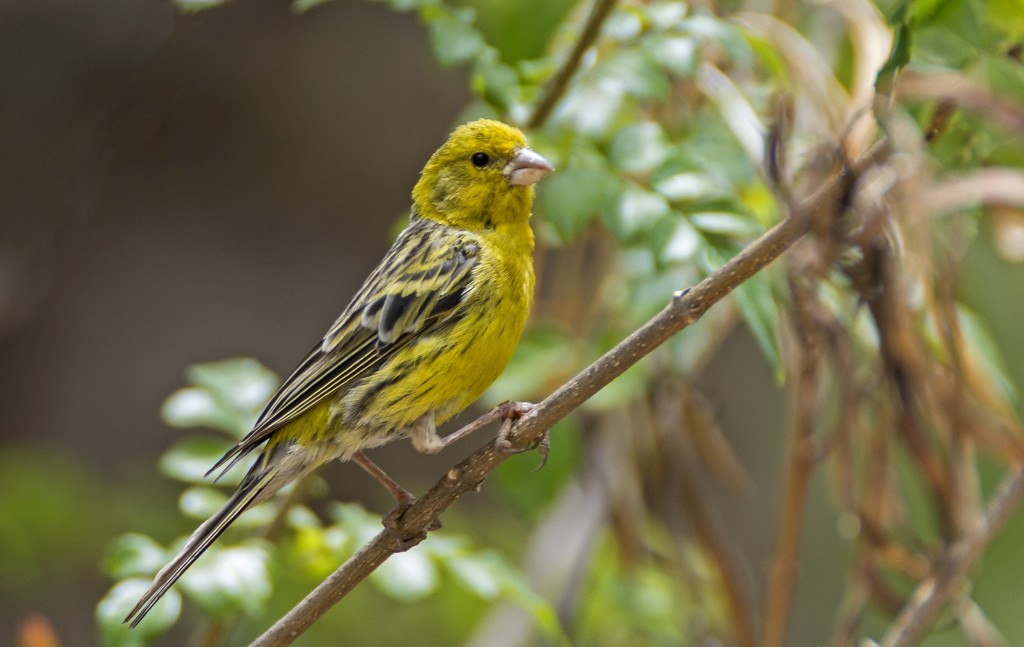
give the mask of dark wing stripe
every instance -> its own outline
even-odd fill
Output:
[[[380,316],[380,322],[377,328],[380,342],[386,344],[393,342],[400,334],[404,333],[411,309],[410,305],[421,295],[415,294],[392,294],[387,297]]]
[[[381,297],[372,302],[363,309],[360,321],[362,326],[366,328],[373,328],[373,322],[383,307],[388,297]]]

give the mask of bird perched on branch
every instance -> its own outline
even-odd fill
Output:
[[[259,456],[226,504],[194,532],[178,555],[158,573],[153,584],[125,619],[133,628],[206,549],[243,512],[331,459],[354,460],[384,485],[403,504],[413,498],[366,457],[362,451],[407,436],[418,451],[433,454],[454,440],[454,434],[439,438],[435,428],[473,403],[504,369],[523,331],[532,303],[534,284],[532,261],[534,238],[529,224],[535,183],[552,170],[550,163],[529,148],[521,131],[497,121],[480,120],[458,127],[428,161],[412,193],[411,221],[329,330],[271,398],[251,431],[210,470],[227,469],[258,448]]]

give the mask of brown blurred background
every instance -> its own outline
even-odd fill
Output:
[[[0,521],[0,559],[13,561],[0,570],[0,644],[8,644],[14,624],[28,612],[44,612],[72,646],[92,643],[94,605],[109,585],[97,566],[104,544],[133,521],[117,519],[120,496],[148,499],[153,507],[174,506],[175,486],[159,484],[154,460],[175,436],[158,419],[160,401],[183,383],[182,370],[191,363],[239,355],[255,355],[277,372],[287,372],[331,321],[389,243],[389,231],[407,207],[409,192],[424,161],[445,136],[467,98],[465,72],[438,70],[415,16],[395,14],[375,2],[334,2],[298,16],[281,0],[239,2],[199,14],[181,15],[165,2],[150,0],[4,0],[0,5],[0,460],[0,517],[39,519],[30,528]],[[45,491],[47,480],[71,484],[82,500],[70,501]],[[38,563],[39,556],[59,554],[68,541],[77,544],[64,563]],[[5,516],[11,505],[40,510]]]

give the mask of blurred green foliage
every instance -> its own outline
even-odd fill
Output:
[[[314,493],[326,489],[317,476],[283,489],[276,497],[251,509],[184,575],[178,587],[159,602],[135,632],[121,622],[148,585],[151,577],[178,552],[186,537],[166,547],[147,535],[129,532],[111,544],[104,562],[106,573],[119,580],[97,606],[97,620],[106,646],[146,645],[158,638],[179,619],[183,597],[198,604],[209,617],[228,623],[241,616],[264,617],[276,582],[284,578],[286,586],[310,589],[381,530],[380,518],[353,504],[329,506],[326,522],[292,495],[296,486]],[[177,441],[160,458],[160,467],[165,476],[188,484],[178,501],[182,515],[204,521],[224,503],[227,497],[223,490],[206,484],[208,467],[249,429],[277,384],[277,378],[255,360],[242,358],[192,366],[186,371],[190,385],[173,393],[165,402],[161,412],[167,425],[180,428],[203,427],[222,432],[219,436],[187,436]],[[467,538],[437,531],[418,550],[395,555],[369,578],[382,594],[399,602],[419,601],[438,592],[446,579],[480,601],[511,600],[527,609],[539,628],[557,642],[565,640],[550,604],[531,590],[520,573],[495,550],[474,550]],[[276,544],[254,530],[281,522],[287,529],[287,537]],[[243,467],[235,467],[218,479],[218,484],[233,489],[244,475]]]

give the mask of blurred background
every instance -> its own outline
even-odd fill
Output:
[[[454,125],[471,116],[471,74],[465,65],[441,67],[419,17],[376,2],[329,2],[300,13],[281,0],[242,0],[193,14],[156,0],[0,0],[0,633],[0,644],[45,645],[13,642],[49,625],[65,646],[99,644],[95,607],[114,582],[102,564],[112,542],[125,532],[144,532],[166,546],[197,524],[177,511],[181,486],[157,470],[158,457],[183,434],[160,421],[161,402],[186,383],[187,366],[239,356],[255,357],[278,375],[288,373],[336,316],[401,227],[418,170]],[[689,358],[699,415],[713,417],[739,467],[709,469],[693,456],[683,462],[695,482],[716,482],[703,491],[756,608],[772,554],[786,458],[789,396],[757,335],[732,311],[707,357]],[[544,569],[543,547],[576,538],[573,530],[611,526],[618,542],[590,539],[593,560],[630,564],[638,559],[626,538],[645,523],[618,510],[586,516],[587,488],[630,490],[630,471],[600,457],[624,453],[613,444],[636,423],[627,405],[618,418],[604,410],[582,414],[553,437],[551,466],[533,475],[534,455],[515,456],[482,490],[445,515],[445,530],[529,573],[523,580],[544,589],[529,572]],[[447,579],[422,598],[361,588],[300,644],[350,644],[493,645],[519,615],[503,605],[530,609],[530,595],[470,595]],[[728,613],[707,555],[694,548],[687,598],[640,568],[624,579],[574,581],[598,590],[632,622],[674,628],[658,636],[601,634],[603,606],[585,601],[554,603],[557,618],[582,618],[574,644],[613,645],[712,644]],[[801,566],[788,645],[824,644],[842,600],[851,543],[825,474],[813,474],[801,549]],[[984,223],[966,255],[962,297],[988,324],[1009,380],[1024,384],[1024,347],[1015,340],[1024,308],[1024,268],[998,249],[999,237]],[[510,60],[540,57],[561,20],[586,13],[570,1],[475,4],[483,30]],[[1011,645],[1024,640],[1024,620],[1015,601],[1024,571],[1024,522],[1015,517],[993,546],[975,583],[975,595]],[[419,456],[404,442],[376,451],[373,457],[415,493],[423,490],[492,432],[487,431],[439,456]],[[553,320],[564,338],[593,333],[585,303],[566,315],[566,299],[580,301],[579,286],[548,281],[537,315],[539,330]],[[361,503],[379,515],[390,507],[386,495],[354,466],[337,465],[323,472],[330,498]],[[258,619],[241,621],[230,644],[244,644],[309,590],[313,577],[281,582]],[[498,393],[517,398],[517,386],[543,396],[559,383],[542,363],[520,364]],[[158,645],[196,644],[201,614],[187,602],[182,619]],[[809,31],[826,42],[841,22],[836,12],[818,18]],[[565,378],[593,357],[583,350],[562,358],[555,375]],[[609,241],[596,237],[577,255],[588,263],[607,257]],[[688,487],[666,488],[653,507],[682,507]],[[938,632],[926,645],[968,645],[959,634]],[[671,291],[663,282],[642,298],[663,303]],[[869,630],[886,626],[881,611],[866,620]],[[711,473],[737,475],[723,487]],[[548,276],[558,276],[556,260],[547,259]],[[683,630],[664,618],[686,616]],[[693,519],[675,518],[675,525],[692,529]],[[547,523],[560,510],[565,525]],[[759,3],[724,3],[729,10]]]

